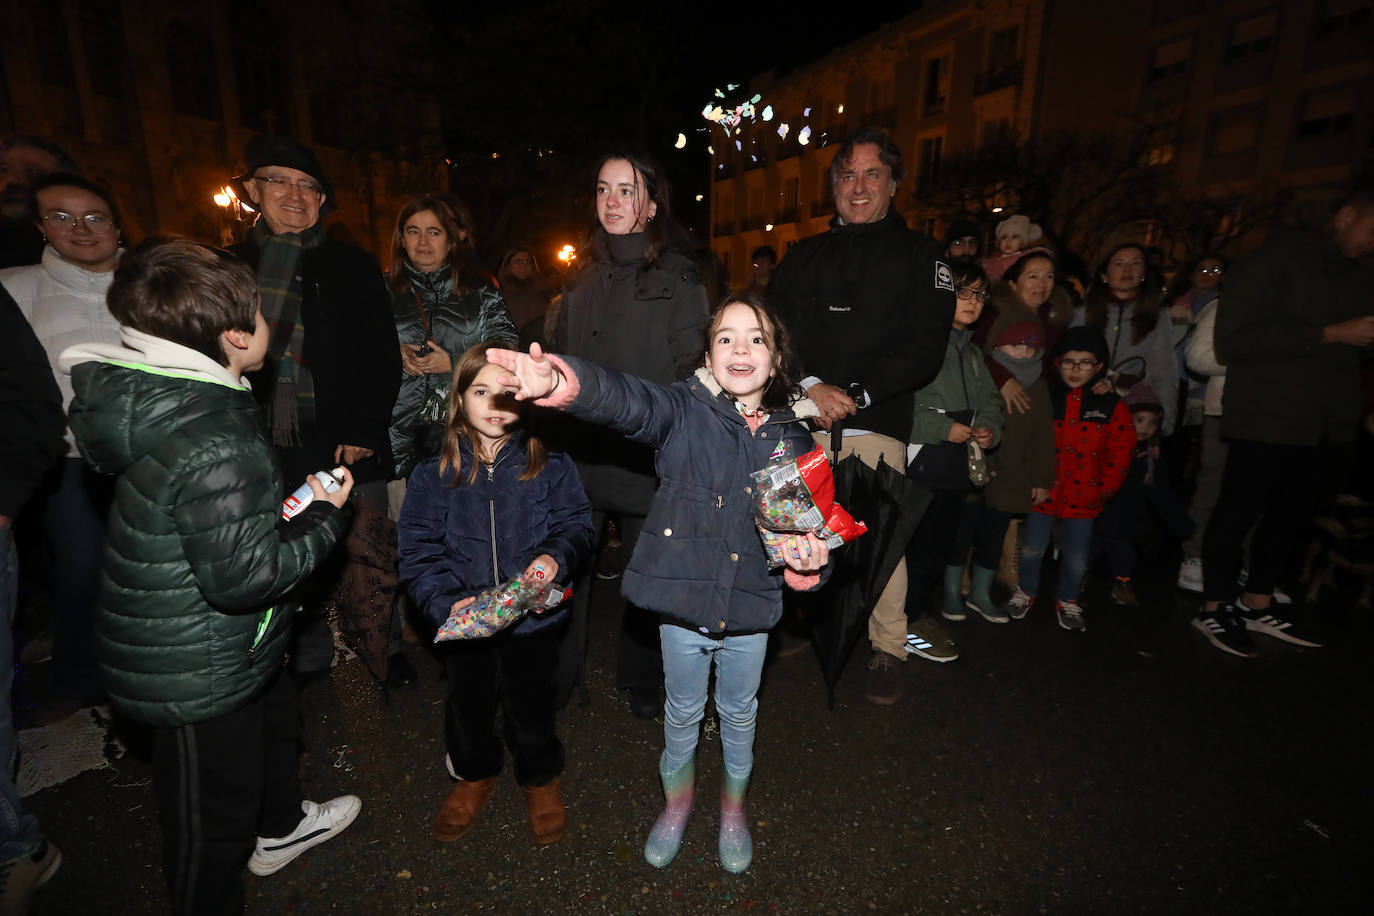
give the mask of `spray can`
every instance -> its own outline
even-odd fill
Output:
[[[283,501],[282,515],[283,519],[289,520],[293,518],[306,508],[314,499],[314,494],[307,480]],[[340,487],[344,478],[344,468],[340,466],[330,471],[319,471],[313,475],[327,493],[336,492]]]

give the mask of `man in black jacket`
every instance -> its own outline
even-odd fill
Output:
[[[0,286],[0,341],[4,341],[4,356],[0,363],[0,455],[0,615],[0,660],[0,808],[0,912],[25,912],[31,891],[49,879],[60,864],[60,852],[40,834],[37,819],[24,811],[13,781],[12,764],[15,758],[16,738],[11,701],[14,650],[12,626],[17,600],[17,563],[13,540],[13,522],[26,500],[56,460],[65,426],[61,396],[44,350],[14,300]]]
[[[1320,645],[1312,633],[1275,613],[1273,590],[1288,561],[1298,535],[1316,509],[1324,479],[1330,476],[1331,451],[1353,442],[1361,418],[1360,364],[1374,341],[1374,274],[1366,263],[1374,248],[1374,186],[1367,182],[1356,189],[1335,212],[1324,234],[1314,236],[1276,227],[1263,246],[1228,270],[1215,324],[1215,353],[1227,365],[1221,431],[1228,447],[1221,488],[1202,543],[1204,606],[1191,624],[1219,650],[1245,658],[1257,655],[1250,632],[1311,648]],[[1247,532],[1249,574],[1242,590],[1236,586]]]
[[[807,375],[802,384],[821,412],[820,422],[827,431],[837,422],[844,426],[842,450],[875,467],[881,456],[891,468],[904,469],[913,416],[915,390],[939,373],[952,320],[955,300],[953,278],[936,242],[908,228],[890,205],[903,177],[901,152],[881,130],[866,127],[839,148],[829,169],[837,214],[829,231],[794,244],[774,274],[769,296],[791,329]],[[906,569],[903,561],[885,587],[868,625],[873,650],[866,693],[869,700],[882,705],[894,704],[903,692],[897,663],[906,660],[908,627],[905,613]],[[958,653],[941,626],[928,617],[912,624],[919,629],[912,650],[933,661],[951,661]],[[829,448],[829,433],[817,433],[817,441]]]

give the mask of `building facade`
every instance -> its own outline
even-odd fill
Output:
[[[1374,145],[1374,19],[1371,0],[1174,0],[1117,4],[1088,0],[938,0],[786,75],[763,74],[752,80],[747,92],[759,95],[754,117],[729,130],[712,127],[711,246],[733,286],[746,283],[753,247],[768,243],[781,253],[794,241],[825,230],[834,210],[827,172],[836,142],[862,125],[886,129],[904,152],[908,175],[894,203],[912,225],[934,235],[944,231],[942,220],[914,203],[915,188],[939,177],[943,162],[1000,134],[1024,140],[1064,130],[1110,134],[1149,129],[1158,140],[1145,144],[1143,164],[1166,171],[1184,188],[1340,187],[1370,162]]]
[[[173,233],[220,245],[240,235],[252,215],[215,203],[216,194],[243,168],[242,150],[253,135],[267,130],[287,134],[314,148],[336,193],[338,208],[329,227],[382,257],[389,248],[394,215],[409,194],[439,186],[445,177],[437,106],[419,93],[378,95],[387,85],[377,80],[372,92],[362,83],[384,62],[369,60],[369,45],[358,38],[406,28],[404,2],[389,10],[317,0],[282,5],[243,0],[184,4],[161,0],[4,0],[0,44],[0,137],[15,131],[42,135],[69,151],[87,176],[110,186],[122,204],[126,238]],[[394,58],[387,65],[394,74],[402,65]]]

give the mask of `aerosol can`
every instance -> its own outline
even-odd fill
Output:
[[[314,499],[314,494],[307,481],[285,499],[283,503],[282,514],[283,519],[289,520],[293,518],[306,508]],[[330,471],[319,471],[313,475],[327,493],[333,493],[339,489],[344,479],[344,468],[340,466]]]

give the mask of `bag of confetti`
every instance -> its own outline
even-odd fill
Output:
[[[761,530],[780,532],[804,532],[818,529],[823,524],[834,499],[834,484],[829,463],[822,448],[816,447],[799,458],[793,456],[791,443],[783,442],[775,449],[767,465],[752,475],[755,492],[755,520]]]
[[[434,641],[438,643],[449,640],[482,638],[493,635],[511,626],[530,612],[539,613],[557,606],[572,596],[571,590],[538,580],[522,578],[513,579],[488,589],[479,594],[473,603],[452,612],[446,622],[439,628]]]

